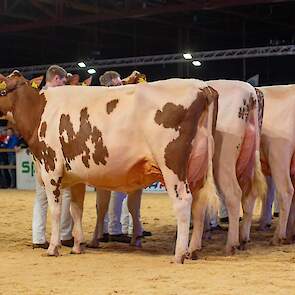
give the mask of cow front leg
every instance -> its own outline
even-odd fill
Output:
[[[48,256],[58,256],[59,254],[58,248],[60,245],[60,229],[61,209],[62,199],[60,185],[61,187],[61,177],[57,178],[52,178],[46,175],[44,178],[42,175],[42,179],[47,179],[44,182],[46,193],[51,214],[51,236],[50,243],[49,247],[47,251]],[[49,182],[47,180],[51,178]]]
[[[96,225],[95,230],[93,234],[92,240],[86,245],[90,248],[98,248],[99,246],[99,239],[103,237],[104,218],[108,210],[111,195],[111,191],[101,190],[102,189],[97,189],[96,196],[96,214],[97,212],[96,221]]]
[[[82,220],[83,208],[85,193],[85,184],[79,184],[72,187],[71,188],[71,202],[70,209],[74,224],[73,229],[74,245],[71,252],[73,254],[80,254],[84,252],[84,248],[81,247],[82,242],[83,244],[84,238],[82,224]]]
[[[140,209],[141,203],[142,189],[135,191],[128,194],[127,205],[128,205],[128,209],[132,217],[133,225],[133,231],[132,238],[130,244],[132,246],[138,247],[142,247],[141,239],[142,235],[142,228],[140,220]]]

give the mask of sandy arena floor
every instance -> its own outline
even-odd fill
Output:
[[[0,294],[108,294],[157,294],[162,295],[209,294],[228,295],[233,294],[246,295],[259,294],[286,294],[290,295],[295,294],[295,246],[289,245],[278,247],[272,247],[268,246],[272,232],[263,233],[253,230],[251,249],[244,252],[239,252],[235,257],[225,257],[223,254],[226,232],[215,232],[211,241],[206,241],[200,259],[196,261],[188,261],[183,265],[177,265],[173,263],[172,244],[175,228],[175,222],[170,201],[166,195],[144,195],[142,205],[142,219],[146,229],[152,231],[153,236],[145,239],[142,250],[135,250],[126,245],[114,243],[103,244],[99,250],[87,250],[86,254],[80,255],[69,255],[70,249],[63,247],[61,258],[44,257],[44,250],[31,250],[31,229],[32,207],[34,196],[33,192],[10,190],[0,190]],[[95,223],[95,193],[88,193],[85,201],[84,224],[86,239],[89,240]]]

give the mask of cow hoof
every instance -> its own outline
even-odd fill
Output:
[[[248,249],[248,245],[250,241],[251,240],[246,241],[248,240],[245,240],[241,241],[239,246],[238,247],[239,250],[244,251]]]
[[[93,241],[89,242],[91,243],[86,244],[87,249],[88,248],[92,248],[95,249],[99,248],[99,241],[97,240]]]
[[[52,256],[56,257],[59,256],[58,247],[54,247],[54,249],[50,249],[50,246],[47,251],[47,256],[53,257]]]
[[[136,241],[131,241],[130,244],[130,246],[137,248],[142,248],[142,242],[140,237],[138,237],[134,240]]]
[[[260,225],[258,229],[260,231],[261,231],[265,232],[270,230],[271,226],[271,224],[266,224],[264,225]]]
[[[71,252],[69,253],[72,254],[84,254],[85,252],[85,250],[81,248],[72,248]]]
[[[184,261],[188,254],[186,253],[181,256],[176,256],[175,258],[175,262],[178,264],[184,264]]]
[[[236,254],[236,251],[239,246],[239,245],[237,246],[227,246],[226,249],[226,256],[231,256]]]
[[[186,258],[192,260],[197,260],[198,258],[198,253],[201,251],[197,249],[198,250],[191,251],[193,252],[189,252],[186,254]]]
[[[275,237],[271,240],[270,245],[273,246],[277,246],[285,244],[287,244],[287,239],[285,238],[279,238]]]
[[[295,240],[295,236],[293,235],[291,236],[287,236],[286,242],[289,244],[294,244]]]

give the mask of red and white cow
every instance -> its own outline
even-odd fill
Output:
[[[255,200],[257,194],[261,195],[265,195],[266,189],[266,183],[261,171],[259,151],[260,137],[260,127],[262,122],[263,108],[263,101],[257,99],[256,91],[250,84],[240,81],[222,80],[206,81],[206,83],[215,89],[219,93],[217,123],[214,137],[215,145],[215,150],[213,162],[213,167],[216,184],[220,195],[224,200],[228,211],[229,219],[228,239],[226,246],[226,254],[234,254],[235,248],[239,246],[239,224],[240,208],[241,200],[244,213],[240,233],[240,238],[242,249],[249,240],[249,234],[252,216],[252,204],[251,199]],[[201,199],[197,205],[193,206],[193,215],[198,216],[197,220],[194,224],[194,230],[192,240],[195,249],[201,249],[201,235],[203,228],[199,221],[205,214],[205,207],[201,205]]]
[[[249,236],[253,209],[253,204],[252,200],[255,200],[257,194],[261,195],[265,195],[266,189],[266,183],[261,171],[259,151],[260,135],[263,113],[263,97],[257,97],[255,89],[249,84],[241,81],[219,80],[214,81],[208,81],[207,84],[213,87],[219,93],[217,123],[214,137],[215,141],[215,148],[214,161],[213,165],[215,178],[218,186],[219,192],[224,199],[228,210],[230,222],[226,250],[226,254],[232,254],[239,245],[239,223],[240,205],[242,200],[244,214],[240,235],[241,245],[242,249],[249,240]],[[197,258],[197,253],[201,248],[201,240],[204,224],[204,219],[208,197],[205,195],[193,200],[192,211],[194,224],[192,237],[190,245],[190,254],[193,259]],[[108,192],[99,191],[102,196],[98,209],[96,229],[91,242],[91,246],[97,246],[99,237],[103,235],[103,217],[107,209],[109,196]],[[197,172],[195,178],[196,180],[198,175],[203,175],[203,171],[197,173],[198,169],[202,170],[202,166],[197,160],[198,167],[191,166],[193,171]]]
[[[108,190],[133,191],[162,178],[173,201],[178,223],[178,233],[175,257],[177,262],[183,262],[188,249],[189,225],[192,197],[191,191],[200,194],[208,192],[207,188],[214,186],[212,175],[212,140],[213,102],[217,100],[218,94],[204,82],[192,79],[188,80],[174,79],[142,84],[121,86],[113,88],[101,87],[66,86],[47,89],[41,94],[30,86],[28,81],[16,71],[8,77],[0,76],[1,87],[0,111],[5,114],[11,111],[18,130],[28,144],[40,167],[40,174],[45,187],[49,205],[52,213],[52,232],[48,255],[58,255],[61,205],[60,189],[69,186],[73,187],[71,210],[74,222],[73,234],[75,239],[73,253],[81,253],[80,245],[83,240],[82,221],[83,200],[85,183]],[[207,159],[206,164],[209,168],[204,170],[202,181],[195,182],[195,167],[199,167],[198,160]],[[204,188],[199,191],[204,179],[207,179]]]
[[[263,171],[266,175],[271,175],[275,184],[276,190],[276,195],[279,205],[280,210],[279,221],[273,238],[272,243],[276,245],[284,242],[287,237],[290,242],[294,235],[295,226],[294,222],[295,216],[295,201],[294,196],[295,174],[295,89],[295,85],[281,85],[277,86],[259,87],[259,90],[263,93],[265,101],[264,115],[262,128],[261,145],[261,155]],[[262,217],[261,224],[261,228],[265,227],[265,221]],[[287,225],[288,229],[286,233]]]

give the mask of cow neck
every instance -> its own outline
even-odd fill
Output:
[[[32,145],[38,141],[38,129],[40,125],[42,115],[46,104],[46,100],[44,94],[41,94],[30,86],[29,85],[20,88],[16,90],[16,95],[14,96],[13,107],[12,111],[16,124],[17,128],[22,136],[29,146]]]

